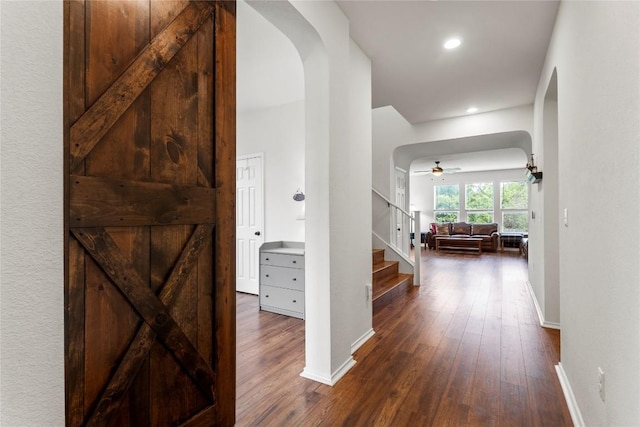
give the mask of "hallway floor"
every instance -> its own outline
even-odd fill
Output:
[[[237,426],[571,426],[571,420],[554,367],[559,361],[559,331],[540,328],[533,303],[526,288],[527,262],[515,252],[476,255],[445,252],[438,254],[422,248],[422,286],[394,301],[374,316],[375,335],[353,355],[357,363],[333,388],[298,376],[304,368],[304,321],[258,310],[258,296],[238,294],[237,329]]]

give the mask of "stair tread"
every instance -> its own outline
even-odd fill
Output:
[[[399,264],[399,262],[397,261],[388,261],[384,261],[373,265],[373,274],[374,274],[386,268],[389,268],[394,266],[395,265]]]
[[[411,283],[413,276],[412,274],[398,273],[397,274],[384,279],[376,283],[373,290],[373,299],[374,301],[397,287],[402,286],[407,284],[407,282]]]

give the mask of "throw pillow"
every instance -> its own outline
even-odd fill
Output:
[[[472,230],[472,234],[475,235],[490,235],[495,231],[497,231],[497,224],[493,223],[494,224],[473,224]]]
[[[471,234],[471,226],[466,223],[462,222],[460,223],[453,223],[451,227],[452,229],[452,233],[450,234],[457,235],[467,235]]]
[[[439,235],[449,235],[449,224],[437,224],[436,227],[436,234]]]
[[[430,226],[432,234],[437,234],[436,225],[435,223],[431,223]]]

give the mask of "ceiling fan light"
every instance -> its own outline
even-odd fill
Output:
[[[438,176],[442,175],[444,171],[443,170],[439,165],[440,162],[439,161],[435,161],[435,164],[436,166],[432,168],[432,173],[434,176]]]

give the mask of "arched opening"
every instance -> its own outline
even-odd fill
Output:
[[[326,50],[316,30],[290,2],[275,2],[248,1],[247,3],[285,35],[294,45],[302,61],[304,76],[304,178],[306,198],[304,229],[305,251],[305,367],[301,375],[314,380],[331,384],[332,361],[331,356],[331,330],[325,326],[331,324],[330,293],[329,243],[330,239],[329,220],[329,136],[329,64]]]
[[[503,170],[511,172],[503,179],[523,180],[526,161],[532,150],[532,142],[531,135],[525,131],[513,131],[491,134],[406,145],[396,148],[393,154],[393,162],[395,167],[400,167],[410,171],[409,202],[418,210],[422,212],[421,219],[423,232],[430,222],[434,222],[433,213],[433,181],[428,180],[425,176],[416,175],[416,165],[436,160],[445,161],[444,165],[452,166],[463,165],[461,173],[471,172],[486,175],[488,170],[492,178],[501,179],[498,171]],[[445,175],[439,177],[440,181],[448,179],[454,175]]]

